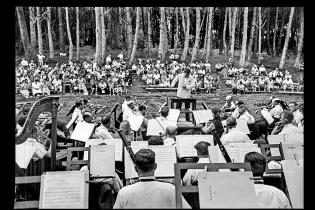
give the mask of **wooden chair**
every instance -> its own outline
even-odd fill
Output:
[[[72,158],[72,153],[74,152],[85,151],[89,151],[89,147],[69,147],[67,150],[67,156],[66,167],[66,171],[77,170],[78,170],[78,167],[73,167],[73,165],[78,165],[76,166],[84,165],[89,163],[88,160],[76,160],[74,161],[70,158]]]

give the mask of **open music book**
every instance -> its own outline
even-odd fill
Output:
[[[211,110],[210,109],[208,110],[196,110],[192,111],[194,116],[194,118],[196,122],[196,124],[205,123],[209,121],[209,120],[213,120],[213,114]]]
[[[93,177],[115,177],[115,145],[92,145],[90,146],[89,163],[90,175]]]
[[[245,133],[246,134],[250,134],[250,132],[247,124],[246,121],[242,120],[236,120],[237,122],[236,129],[237,129]],[[226,126],[226,120],[222,120],[224,121],[221,121],[223,126]]]
[[[69,171],[60,171],[56,172],[51,172],[41,175],[40,197],[39,202],[39,209],[53,209],[57,208],[62,209],[88,209],[88,199],[89,185],[85,182],[89,180],[89,176],[88,171],[75,171],[77,172]]]
[[[133,114],[128,117],[128,121],[130,124],[130,128],[134,131],[138,131],[142,123],[144,118],[145,117],[141,116],[134,115]]]
[[[177,127],[177,121],[163,121],[163,122],[157,118],[156,119],[152,119],[148,120],[147,133],[148,136],[159,136],[161,132],[163,134],[164,134],[167,127],[169,126],[173,126]]]
[[[71,139],[84,142],[88,141],[93,133],[95,126],[95,124],[91,123],[82,122],[78,122],[74,130],[71,135],[70,139]]]
[[[287,160],[293,160],[300,161],[302,159],[304,159],[304,143],[290,143],[282,142],[281,145],[284,159]]]
[[[224,145],[225,148],[232,161],[232,162],[239,163],[244,163],[244,159],[246,154],[250,152],[256,152],[261,153],[261,151],[257,144],[241,143],[233,143],[235,144]],[[207,149],[209,149],[209,155],[211,164],[212,163],[226,163],[226,161],[219,147],[217,146],[211,146]]]
[[[261,112],[262,116],[266,119],[269,125],[274,121],[273,117],[272,117],[266,108],[264,108]]]
[[[197,155],[197,151],[194,147],[198,142],[203,141],[208,142],[212,145],[214,145],[213,138],[213,136],[211,135],[178,135],[174,138],[176,138],[176,150],[179,158],[188,157],[196,157]]]
[[[178,118],[180,114],[180,110],[178,109],[169,109],[169,113],[167,117],[167,118],[169,121],[173,121],[177,122],[178,120]]]
[[[25,142],[24,143],[17,145],[15,145],[15,160],[17,164],[18,164],[20,168],[26,169],[27,168],[29,164],[31,159],[32,159],[33,155],[34,154],[36,149],[34,145],[33,147],[32,145]]]
[[[255,191],[253,179],[249,179],[253,177],[251,170],[244,172],[230,172],[226,173],[222,172],[200,172],[198,175],[198,182],[199,198],[200,208],[259,208]]]
[[[121,139],[104,139],[106,140],[100,139],[89,139],[89,140],[85,142],[85,147],[89,147],[91,145],[98,145],[102,143],[104,143],[108,145],[114,145],[115,157],[115,161],[122,161],[123,153],[123,143]],[[88,160],[88,151],[84,151],[84,160]]]
[[[303,143],[304,145],[304,135],[302,134],[286,134],[284,135],[268,135],[268,140],[269,144],[279,144],[284,142],[287,143]],[[272,156],[281,156],[279,149],[275,148],[271,148],[271,152]]]
[[[175,149],[173,146],[157,145],[147,146],[141,145],[142,146],[137,146],[131,147],[131,148],[135,154],[137,152],[141,149],[150,149],[154,151],[155,153],[155,161],[157,165],[157,168],[155,172],[155,177],[174,177],[174,163],[176,163],[176,156]],[[138,175],[134,168],[134,165],[125,147],[125,178],[128,179],[132,178],[136,178],[139,176]]]

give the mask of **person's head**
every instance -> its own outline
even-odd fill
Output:
[[[139,105],[138,109],[140,113],[144,116],[146,115],[146,113],[147,109],[145,105]]]
[[[290,102],[288,106],[289,106],[290,111],[293,112],[298,109],[298,104],[295,102]]]
[[[254,176],[260,176],[262,177],[265,171],[266,166],[267,162],[266,158],[261,154],[257,152],[250,152],[245,155],[244,162],[248,162],[250,163],[253,175]]]
[[[285,124],[289,124],[292,123],[292,122],[294,118],[294,117],[293,113],[287,110],[283,110],[283,111],[281,115],[280,122]]]
[[[104,116],[101,120],[102,125],[106,127],[109,127],[110,123],[110,118],[111,120],[110,115],[106,115],[108,116]]]
[[[247,107],[246,106],[242,104],[242,105],[239,106],[239,110],[238,111],[240,115],[244,114],[247,109]]]
[[[82,100],[77,100],[75,104],[75,107],[81,110],[84,108],[84,104]]]
[[[138,174],[139,177],[144,176],[153,176],[155,171],[157,167],[157,165],[155,162],[155,152],[150,149],[140,149],[135,155],[135,169]]]
[[[84,106],[88,107],[90,104],[90,98],[84,98],[83,100]]]
[[[238,107],[245,104],[244,103],[244,102],[240,100],[238,101],[234,104]]]
[[[168,126],[166,129],[166,133],[167,137],[172,138],[174,138],[176,136],[177,132],[177,127],[173,126]]]
[[[164,143],[161,137],[162,136],[151,136],[148,141],[148,145],[164,145]]]
[[[230,128],[236,127],[237,123],[236,119],[233,117],[231,116],[227,118],[226,121],[226,125]]]
[[[208,148],[211,144],[207,142],[203,141],[198,142],[195,146],[194,144],[194,147],[197,151],[198,156],[201,157],[199,156],[204,157],[208,157],[209,155]]]
[[[189,77],[189,76],[191,72],[192,71],[188,68],[187,67],[184,71],[185,75],[185,77]]]
[[[83,115],[83,120],[88,123],[92,123],[93,119],[93,115],[89,112],[85,112]]]
[[[216,107],[213,107],[211,110],[213,114],[214,119],[215,118],[218,118],[220,115],[220,109]]]
[[[134,101],[129,101],[127,104],[128,107],[132,110],[136,109],[135,108],[135,104],[136,105]]]
[[[226,103],[230,104],[232,101],[232,95],[228,95],[226,98]]]
[[[169,108],[165,106],[163,108],[162,106],[161,112],[160,110],[161,116],[162,116],[166,118],[168,116],[169,112]]]
[[[131,129],[129,121],[125,120],[126,121],[122,121],[120,125],[120,129],[122,130],[122,133],[125,133],[123,134],[128,135],[130,133]]]

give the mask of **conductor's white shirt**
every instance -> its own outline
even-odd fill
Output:
[[[262,208],[291,208],[289,201],[284,192],[273,186],[262,184],[254,184],[256,194],[258,201],[259,206]]]
[[[176,76],[172,82],[171,86],[172,86],[173,88],[178,81],[177,96],[178,97],[183,98],[187,98],[191,97],[191,90],[194,86],[195,88],[195,80],[193,76],[191,75],[190,74],[188,78],[185,77],[185,73],[181,73],[183,74],[176,75]]]
[[[175,186],[169,183],[154,181],[139,181],[137,183],[123,187],[118,193],[116,201],[112,209],[140,208],[176,208],[175,190]],[[182,197],[183,208],[191,208],[184,198]],[[145,179],[153,178],[155,177],[145,177]],[[144,177],[141,177],[140,180],[143,180]]]
[[[249,137],[243,132],[235,128],[231,128],[228,133],[223,135],[220,139],[223,145],[231,143],[250,143],[251,141]]]

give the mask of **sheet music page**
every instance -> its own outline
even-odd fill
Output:
[[[282,160],[281,163],[283,170],[284,176],[288,190],[291,203],[293,208],[304,208],[304,182],[303,165],[297,165],[296,161],[294,160]]]
[[[281,143],[283,154],[285,160],[293,160],[297,159],[298,161],[302,159],[304,159],[304,143],[288,143],[284,142],[282,143]]]
[[[92,145],[90,148],[90,173],[92,177],[103,176],[114,177],[115,175],[115,145]]]
[[[127,179],[134,178],[138,177],[138,175],[134,167],[134,163],[133,163],[129,154],[126,148],[124,148],[125,156],[124,155],[125,163],[125,178]],[[146,149],[150,147],[146,146],[140,145],[142,146],[137,146],[131,147],[132,150],[134,154],[140,150],[141,149]]]
[[[104,140],[107,145],[115,145],[115,161],[123,161],[123,144],[122,139],[118,138],[119,139],[106,139]]]
[[[41,190],[40,197],[39,208],[50,209],[54,208],[65,209],[88,208],[88,193],[85,192],[88,190],[86,182],[87,181],[87,177],[85,172],[67,173],[69,171],[64,171],[64,173],[59,172],[55,174],[53,173],[49,173],[42,175],[41,184]]]
[[[266,108],[264,108],[261,112],[262,116],[267,120],[268,124],[271,124],[274,120],[272,116],[270,114]]]
[[[284,142],[284,135],[268,135],[267,139],[268,139],[269,144],[281,144],[279,143]]]
[[[173,121],[177,122],[178,118],[180,114],[180,110],[178,109],[169,109],[169,113],[167,117],[167,118],[169,121]]]
[[[161,122],[162,126],[166,129],[168,126],[172,126],[177,127],[177,121],[172,121],[168,120],[168,121]]]
[[[105,140],[101,139],[90,139],[85,142],[85,147],[89,147],[91,145],[98,145],[102,143],[105,143]],[[88,160],[88,155],[89,151],[84,151],[83,161],[84,160]]]
[[[131,141],[131,148],[136,147],[148,147],[149,145],[148,146],[148,141]]]
[[[150,119],[149,121],[148,119],[147,134],[149,136],[159,136],[160,131],[161,133],[165,133],[165,131],[157,121],[157,119]]]
[[[284,142],[293,143],[301,142],[304,143],[304,134],[287,134],[283,135],[284,137]]]
[[[259,208],[255,191],[253,180],[250,180],[250,177],[253,177],[252,172],[245,171],[247,172],[232,172],[227,173],[221,172],[202,172],[198,174],[198,184],[199,198],[200,208]]]
[[[89,140],[94,130],[95,124],[91,123],[82,122],[78,122],[74,130],[71,135],[70,139],[73,139],[79,141],[85,142]]]
[[[238,147],[233,146],[229,145],[224,145],[224,146],[226,150],[229,155],[230,158],[232,162],[233,164],[233,162],[238,163],[244,162],[245,161],[241,161],[240,156],[240,152],[238,148]],[[223,157],[222,151],[221,153],[222,157]]]
[[[196,121],[196,124],[205,123],[209,121],[209,120],[213,120],[213,114],[211,110],[194,110],[193,113],[194,117]]]
[[[217,145],[215,146],[209,146],[208,148],[210,163],[220,163],[219,160],[219,153],[222,153],[219,150],[218,146]]]
[[[203,141],[210,143],[212,145],[214,145],[213,135],[193,135],[194,143],[194,145],[193,146],[198,143],[198,142]]]
[[[143,121],[144,117],[145,116],[130,115],[128,119],[128,120],[130,124],[130,128],[134,131],[138,131]]]
[[[237,120],[237,122],[236,129],[237,129],[245,133],[246,134],[250,134],[250,132],[247,124],[246,121],[242,120]]]
[[[158,177],[174,177],[174,165],[177,161],[176,160],[176,156],[175,147],[173,146],[157,145],[153,145],[148,148],[152,150],[156,153],[155,159],[157,166],[157,168],[155,172],[155,176]]]
[[[200,120],[201,121],[199,117],[199,111],[201,110],[193,110],[192,113],[193,111],[193,115],[196,122],[196,124],[200,124]]]
[[[194,149],[195,141],[193,135],[177,135],[176,138],[176,147],[178,155],[180,158],[183,157],[195,157],[197,156],[197,152],[195,148]]]
[[[253,145],[246,144],[242,144],[242,143],[239,145],[237,145],[239,152],[240,159],[240,163],[244,163],[245,155],[250,152],[257,152],[261,154],[261,151],[257,144],[251,144]]]
[[[35,146],[33,146],[24,142],[24,143],[17,145],[15,145],[15,160],[17,164],[18,164],[20,168],[26,169],[28,166],[31,160],[36,149]]]

